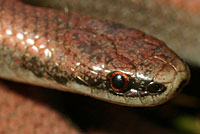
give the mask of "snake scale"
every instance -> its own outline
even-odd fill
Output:
[[[171,50],[161,41],[134,28],[128,28],[120,24],[100,19],[89,17],[72,12],[36,7],[24,4],[17,0],[0,0],[0,71],[1,69],[0,77],[16,81],[33,84],[65,91],[79,93],[94,97],[99,99],[118,104],[132,106],[151,106],[160,104],[165,102],[175,95],[189,80],[189,70],[186,64]]]

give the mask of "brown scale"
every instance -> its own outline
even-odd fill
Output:
[[[57,11],[57,10],[34,7],[20,3],[19,1],[13,0],[0,0],[0,46],[6,47],[12,52],[14,52],[13,59],[17,59],[15,63],[24,68],[34,73],[36,76],[55,81],[64,85],[71,81],[86,85],[90,88],[95,88],[104,90],[108,88],[108,91],[118,95],[133,97],[139,97],[147,95],[157,95],[163,93],[169,84],[173,85],[175,89],[180,87],[174,84],[177,74],[184,73],[181,79],[188,81],[189,77],[189,72],[188,68],[178,56],[172,51],[161,41],[138,30],[133,28],[127,28],[123,25],[96,18],[89,17],[72,12]],[[116,76],[112,76],[113,72],[119,72],[123,74]],[[116,86],[120,89],[115,90]],[[136,95],[132,95],[136,92]],[[128,76],[129,80],[126,79]]]

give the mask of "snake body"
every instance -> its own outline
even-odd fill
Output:
[[[29,6],[17,0],[0,0],[0,77],[7,79],[71,92],[79,93],[117,104],[132,106],[151,106],[160,104],[165,102],[171,98],[189,81],[190,73],[186,64],[171,50],[161,41],[134,28],[128,28],[120,24],[100,19],[89,17],[72,12]]]

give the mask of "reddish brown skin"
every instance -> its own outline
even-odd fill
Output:
[[[65,116],[61,116],[59,112],[55,111],[55,109],[51,108],[46,104],[45,105],[45,101],[48,101],[48,97],[46,96],[42,90],[38,90],[38,87],[30,87],[26,85],[14,84],[10,82],[2,81],[1,79],[0,84],[0,92],[1,96],[0,103],[0,133],[3,134],[79,134],[81,133],[77,128],[73,126],[71,122],[66,120]]]
[[[175,62],[172,64],[176,64],[177,55],[167,48],[167,47],[163,42],[152,37],[138,30],[131,28],[127,28],[122,25],[99,19],[87,17],[73,12],[66,12],[29,6],[15,0],[0,0],[1,12],[0,17],[1,21],[0,26],[0,32],[5,36],[0,39],[1,48],[9,50],[4,54],[2,51],[1,56],[3,57],[9,53],[16,62],[15,66],[17,67],[22,66],[27,69],[30,70],[39,77],[44,77],[48,79],[53,79],[60,83],[65,83],[74,79],[74,76],[78,75],[84,79],[85,75],[92,79],[86,80],[90,85],[97,85],[94,81],[95,78],[102,82],[106,80],[106,74],[102,72],[98,73],[98,75],[91,74],[92,67],[101,64],[105,65],[105,69],[112,70],[121,70],[134,73],[135,75],[138,70],[144,74],[148,72],[147,76],[151,79],[154,79],[159,71],[167,68],[172,69],[169,65],[167,67],[165,63]],[[20,40],[15,36],[19,33],[28,32],[24,35],[24,39]],[[12,29],[12,35],[7,36],[4,31],[9,28]],[[27,39],[31,39],[35,42],[31,45],[26,42]],[[35,35],[39,35],[39,39],[35,39]],[[79,63],[82,65],[77,67],[75,63]],[[49,53],[45,55],[45,49]],[[82,70],[81,66],[85,66]],[[72,67],[75,71],[71,71]],[[160,59],[166,62],[161,62]],[[49,54],[53,56],[47,56]],[[157,56],[159,60],[155,58]]]
[[[94,79],[106,80],[106,75],[102,73],[102,72],[95,76],[88,71],[95,65],[104,64],[106,69],[113,70],[117,69],[134,73],[138,70],[152,79],[158,76],[158,72],[164,70],[163,68],[171,70],[171,66],[165,65],[168,63],[176,64],[177,55],[166,47],[166,46],[163,42],[152,37],[136,29],[130,29],[118,24],[99,19],[96,19],[84,16],[71,12],[68,13],[51,9],[38,8],[26,5],[16,0],[0,0],[0,31],[3,36],[0,40],[0,49],[7,49],[6,53],[0,50],[0,57],[7,55],[11,55],[11,57],[15,62],[15,67],[23,67],[31,71],[39,77],[44,77],[48,79],[52,79],[60,83],[65,83],[74,79],[76,75],[80,76],[91,85],[95,84]],[[16,39],[16,34],[27,32],[22,40]],[[12,35],[7,36],[5,30],[9,28],[12,29]],[[31,45],[25,41],[30,38],[35,42]],[[52,56],[45,55],[45,50],[49,50]],[[82,69],[75,65],[80,62],[84,69]],[[166,61],[166,63],[154,58],[159,56],[159,59]],[[35,35],[39,35],[39,39],[34,39]],[[88,76],[92,79],[86,80],[84,77]],[[151,74],[146,74],[149,70]],[[71,68],[76,69],[72,72]],[[36,27],[36,24],[41,27]]]
[[[15,55],[17,65],[23,66],[28,60],[29,64],[26,66],[39,76],[47,77],[49,79],[53,78],[54,79],[59,78],[59,75],[63,76],[73,74],[68,67],[69,65],[62,64],[70,60],[71,65],[70,66],[76,68],[75,64],[81,60],[76,56],[82,54],[82,62],[86,65],[94,60],[94,65],[97,62],[108,62],[107,68],[120,68],[122,69],[126,67],[136,69],[138,70],[144,66],[138,64],[148,57],[158,56],[169,62],[173,61],[176,58],[173,52],[169,51],[168,50],[164,43],[135,29],[127,29],[122,26],[118,25],[98,19],[89,18],[75,13],[66,13],[49,9],[34,8],[16,1],[8,0],[6,1],[0,0],[0,32],[6,32],[1,29],[17,26],[20,29],[15,29],[13,33],[18,33],[22,26],[23,31],[28,31],[31,33],[39,33],[40,37],[33,46],[39,47],[41,44],[45,43],[48,49],[54,48],[57,50],[53,52],[53,57],[49,59],[44,54],[44,48],[39,50],[38,52],[30,47],[26,47],[24,48],[20,41],[14,38],[7,38],[4,40],[4,44],[10,44],[9,48],[11,53],[16,49],[20,50],[21,55]],[[4,125],[0,125],[1,132],[6,132],[9,128],[9,123],[16,124],[19,122],[23,122],[24,117],[20,116],[30,112],[33,115],[43,114],[43,113],[50,116],[46,118],[39,118],[41,122],[47,120],[50,125],[49,117],[55,113],[47,108],[31,102],[25,98],[23,98],[13,93],[2,90],[1,94],[6,98],[10,98],[4,101],[11,102],[17,102],[13,105],[18,105],[21,112],[16,114],[16,122],[6,122],[8,117],[10,118],[8,113],[6,113],[6,119],[0,122]],[[48,76],[39,72],[35,71],[38,66],[34,67],[31,65],[30,56],[40,56],[39,61],[42,62],[53,61],[61,64],[61,69],[58,70],[67,70],[67,74],[61,71],[55,72],[47,69],[45,73],[49,71],[53,75]],[[66,127],[62,120],[56,116],[53,122],[58,122],[59,124],[58,130],[62,130],[66,134],[70,128]],[[157,61],[152,60],[144,63],[150,68],[157,66],[151,62],[157,62]],[[24,55],[25,51],[29,52],[28,57],[22,57],[27,61],[23,63],[17,61],[21,61],[22,55]],[[28,107],[29,103],[36,109],[36,113],[29,111],[23,111],[26,110],[33,110]],[[23,130],[25,133],[34,132],[35,128],[33,127],[33,129]],[[11,14],[3,14],[2,10],[9,9]],[[21,132],[20,127],[16,127],[13,132],[19,133]],[[33,25],[37,22],[43,26],[39,28],[37,28]],[[12,105],[8,111],[15,111],[16,107]],[[137,57],[136,50],[140,50],[141,57]],[[92,41],[96,44],[102,44],[96,46],[90,47]],[[49,32],[41,35],[42,31],[44,31],[49,28]],[[78,35],[80,36],[80,40],[72,40]],[[88,39],[93,35],[97,36],[94,40]],[[32,34],[27,34],[26,38],[32,37]],[[95,54],[93,57],[87,55],[89,53]],[[127,50],[132,55],[125,55]],[[44,132],[53,131],[45,128]],[[75,36],[71,38],[63,38],[67,36]],[[2,47],[2,41],[0,37],[0,47]],[[6,106],[1,105],[1,109],[5,109]],[[101,49],[105,50],[104,54],[101,53]],[[151,77],[157,75],[152,72]],[[78,133],[74,129],[70,132]],[[136,45],[138,44],[142,44],[143,47]],[[80,45],[78,46],[74,46],[75,43]],[[68,57],[67,57],[62,54],[68,54]],[[51,42],[46,41],[51,38]],[[72,42],[68,44],[62,42]],[[88,64],[88,68],[93,65]],[[57,45],[61,43],[66,45]],[[161,70],[159,67],[155,70]],[[17,19],[13,19],[14,15]],[[32,16],[28,20],[28,16]],[[132,44],[136,44],[134,48]],[[105,58],[109,56],[109,60]],[[4,111],[0,112],[4,115]],[[145,52],[148,48],[148,53]],[[38,133],[42,132],[40,129]],[[70,28],[67,30],[64,28]],[[82,48],[82,51],[78,51]],[[157,49],[157,52],[153,51]],[[168,53],[165,53],[166,49]],[[117,57],[119,59],[113,59]],[[131,64],[127,64],[131,61]],[[119,64],[113,64],[114,62]],[[39,13],[37,17],[37,12]],[[34,126],[34,124],[30,125]]]

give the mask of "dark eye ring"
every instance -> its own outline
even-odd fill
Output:
[[[121,72],[113,72],[110,78],[110,85],[113,90],[113,91],[118,92],[123,92],[127,91],[127,89],[129,82],[129,77],[125,74]]]

